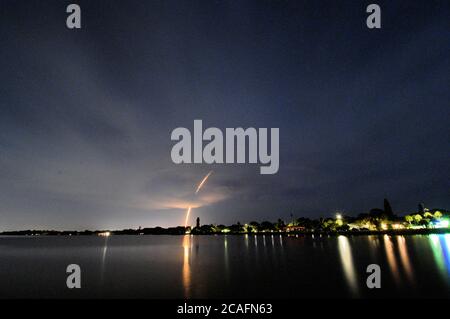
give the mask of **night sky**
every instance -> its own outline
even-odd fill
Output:
[[[204,223],[230,224],[239,221],[290,219],[289,215],[310,217],[331,216],[337,211],[355,215],[383,205],[383,198],[387,197],[396,213],[412,212],[420,201],[430,208],[450,208],[449,184],[450,100],[450,1],[289,1],[285,0],[199,1],[32,1],[0,0],[0,230],[35,229],[112,229],[183,225],[186,208],[192,204],[192,224],[198,215]],[[261,175],[256,164],[231,165],[175,164],[171,161],[171,131],[177,127],[193,128],[193,119],[202,119],[204,127],[256,127],[280,127],[280,169],[276,175]],[[377,2],[382,8],[382,30],[369,30],[366,26],[366,5]],[[74,2],[80,4],[82,11],[82,30],[66,29],[66,6]],[[194,196],[196,185],[212,168],[214,172],[198,196]]]

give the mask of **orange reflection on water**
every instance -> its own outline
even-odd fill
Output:
[[[397,238],[397,242],[399,249],[400,255],[400,259],[404,270],[409,281],[413,283],[414,282],[413,277],[414,279],[413,269],[409,256],[406,244],[406,239],[402,236],[398,236]]]
[[[183,264],[182,273],[182,278],[185,296],[186,298],[190,298],[191,280],[190,258],[191,242],[191,240],[190,235],[185,235],[183,239],[183,244],[182,244],[184,252]]]
[[[398,267],[396,257],[394,251],[394,246],[389,236],[384,234],[383,238],[385,249],[389,267],[396,283],[399,283],[400,280]]]
[[[358,293],[357,275],[355,269],[351,249],[350,243],[347,237],[340,235],[338,238],[338,246],[341,263],[343,268],[346,281],[353,295],[357,295]]]

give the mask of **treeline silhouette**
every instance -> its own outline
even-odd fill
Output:
[[[375,233],[384,232],[419,233],[446,232],[450,231],[450,211],[443,209],[431,209],[425,208],[424,204],[420,203],[416,212],[399,217],[395,214],[388,200],[384,199],[383,208],[373,208],[367,213],[362,213],[355,217],[338,212],[334,218],[324,218],[312,219],[303,217],[295,218],[291,214],[291,220],[287,222],[281,219],[273,223],[268,221],[258,222],[254,221],[244,224],[238,222],[230,226],[210,224],[201,225],[200,218],[196,218],[196,224],[194,228],[181,226],[165,228],[160,227],[116,230],[112,231],[106,230],[63,231],[49,230],[35,230],[7,231],[0,233],[2,235],[33,236],[45,235],[50,236],[61,235],[65,236],[82,235],[96,235],[100,236],[119,235],[183,235],[187,233],[195,235],[226,234],[275,233],[324,233],[328,234],[353,233]]]

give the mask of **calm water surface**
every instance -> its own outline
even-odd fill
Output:
[[[396,297],[450,297],[450,234],[444,235],[387,236],[285,237],[277,235],[234,236],[113,236],[105,238],[90,236],[68,237],[0,237],[0,297],[63,298],[115,298],[233,298],[237,297],[254,298],[289,298]],[[82,289],[66,289],[66,266],[73,263],[80,265],[82,272]],[[373,263],[379,264],[382,271],[382,288],[371,290],[366,287],[366,266]]]

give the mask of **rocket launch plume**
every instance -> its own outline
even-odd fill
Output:
[[[201,181],[198,185],[196,189],[195,194],[196,194],[199,192],[206,182],[211,174],[214,172],[212,171],[210,171]],[[185,229],[188,225],[189,216],[192,208],[193,207],[188,207],[186,214],[185,223]]]
[[[201,181],[198,186],[195,192],[196,195],[203,186],[209,177],[212,173],[214,171],[210,171]]]
[[[187,227],[189,216],[191,211],[191,207],[189,207],[186,214],[185,223],[185,228]]]

